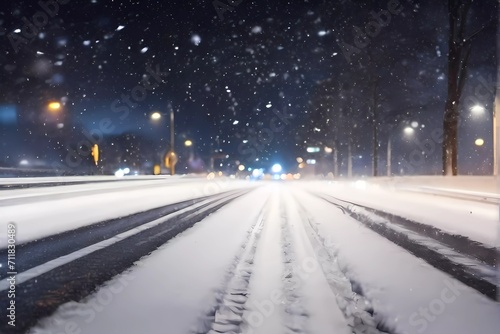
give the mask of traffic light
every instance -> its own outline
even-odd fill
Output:
[[[161,172],[161,166],[159,165],[154,165],[153,172],[154,175],[159,175]]]
[[[171,171],[171,175],[174,175],[175,173],[175,164],[179,161],[175,152],[171,150],[171,151],[168,152],[165,157],[165,167],[170,169]]]
[[[99,161],[99,148],[97,144],[94,144],[92,148],[92,152],[91,153],[93,157],[95,165],[97,166]]]

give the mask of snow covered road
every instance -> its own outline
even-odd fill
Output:
[[[327,183],[265,183],[192,181],[158,185],[158,181],[145,180],[133,185],[85,185],[32,189],[27,197],[32,202],[1,204],[24,195],[21,190],[13,193],[0,192],[0,209],[18,228],[19,256],[17,283],[17,328],[1,325],[1,332],[55,333],[392,333],[496,333],[500,327],[500,304],[495,301],[496,286],[495,237],[479,238],[487,234],[483,231],[467,234],[472,229],[463,226],[456,228],[464,233],[458,236],[450,232],[450,223],[437,216],[430,220],[415,212],[413,207],[402,208],[399,203],[410,200],[401,194],[378,193],[337,187]],[[463,217],[459,224],[466,225],[466,216],[461,216],[462,207],[479,208],[483,219],[473,222],[483,228],[496,229],[487,206],[460,200],[454,209],[451,200],[446,199],[444,204],[452,217]],[[426,204],[423,196],[416,205],[417,209],[439,210],[435,197]],[[0,282],[0,307],[5,310],[7,284]],[[490,292],[474,285],[477,280],[489,283]],[[402,217],[411,218],[410,223],[401,223]],[[462,279],[465,272],[475,279]],[[392,232],[380,233],[380,226]],[[459,247],[454,253],[450,242]],[[383,216],[386,211],[394,216]]]

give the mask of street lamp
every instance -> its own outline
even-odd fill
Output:
[[[152,113],[150,117],[152,118],[150,119],[157,121],[155,120],[160,120],[162,116],[163,115],[159,112],[155,112],[153,113]]]
[[[500,134],[499,130],[500,126],[497,119],[497,112],[500,104],[498,102],[498,97],[496,97],[492,112],[492,128],[493,159],[493,175],[497,177],[499,167],[498,154],[497,150],[500,143],[500,138],[497,138]],[[486,108],[483,106],[478,104],[471,107],[470,110],[473,117],[489,119],[489,113],[486,113]],[[485,141],[481,138],[477,138],[474,143],[477,146],[483,146]]]
[[[478,115],[484,113],[485,109],[483,106],[479,105],[474,105],[474,106],[470,108],[471,112],[474,114]]]
[[[414,132],[415,131],[414,128],[410,127],[405,127],[404,131],[403,129],[405,135],[412,135]]]
[[[477,138],[474,143],[476,146],[480,147],[484,145],[484,140],[481,138]]]
[[[389,137],[387,145],[387,176],[392,176],[392,144],[393,136],[398,132],[392,132]],[[415,131],[413,127],[409,126],[406,126],[403,131],[404,135],[409,136],[413,135]]]
[[[188,161],[190,162],[194,160],[194,152],[193,145],[194,145],[192,140],[188,139],[187,138],[184,142],[184,146],[189,150],[189,156]]]
[[[55,112],[60,110],[61,108],[61,103],[56,101],[52,102],[51,101],[48,105],[48,109],[51,111]]]
[[[165,157],[165,166],[171,170],[171,175],[175,175],[175,165],[177,162],[177,156],[174,150],[174,112],[172,106],[169,104],[168,108],[170,112],[169,111],[170,117],[170,149],[167,153]],[[167,114],[165,114],[158,112],[153,112],[150,117],[153,121],[157,121]]]

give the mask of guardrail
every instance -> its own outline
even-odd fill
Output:
[[[484,192],[470,191],[458,189],[442,188],[434,187],[422,186],[420,187],[410,187],[400,188],[401,190],[419,192],[440,196],[462,199],[484,202],[495,204],[500,204],[500,194],[490,193]]]

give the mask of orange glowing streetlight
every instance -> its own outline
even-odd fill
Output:
[[[50,102],[48,105],[48,109],[51,111],[59,111],[61,108],[61,104],[62,103],[54,101],[56,102]]]

